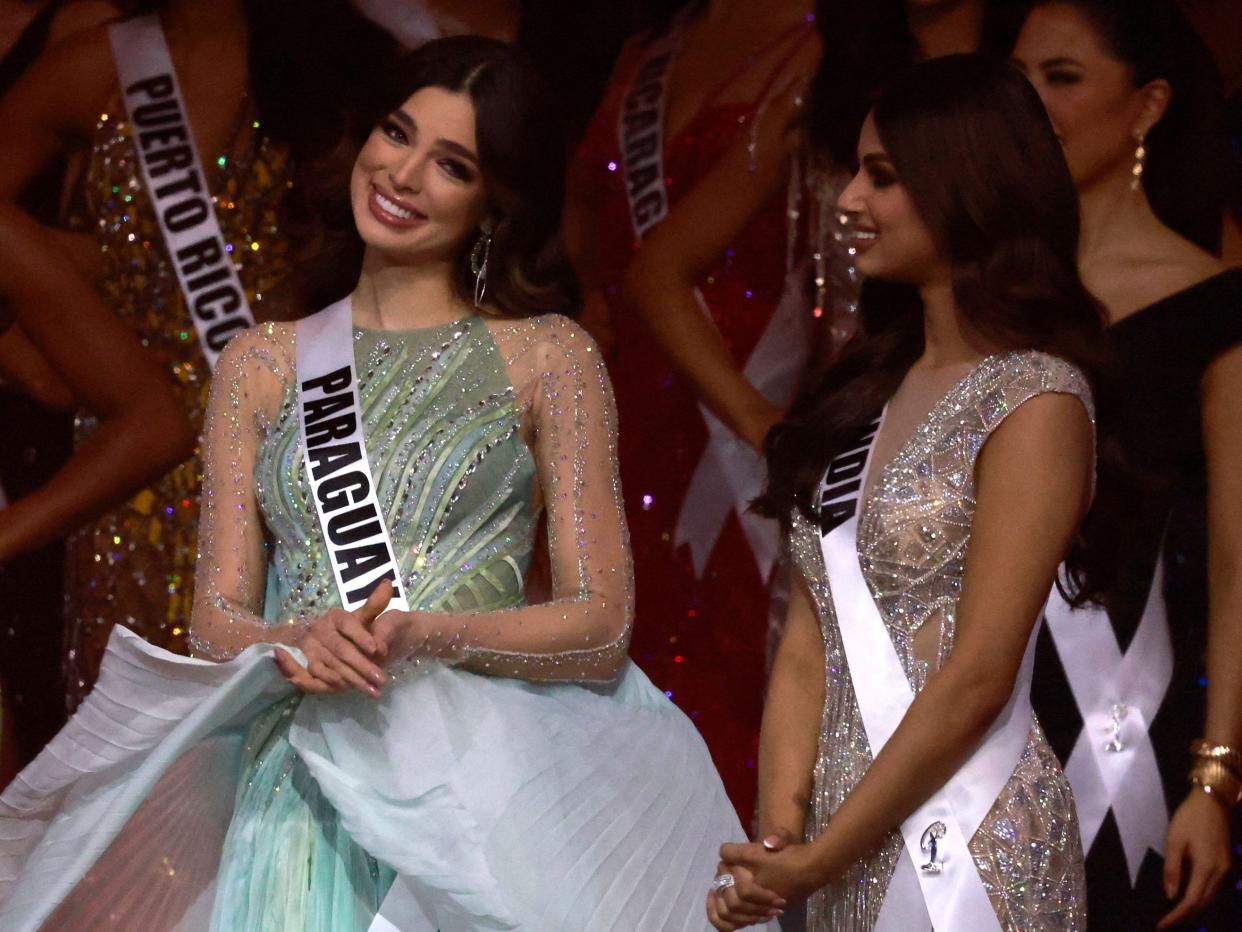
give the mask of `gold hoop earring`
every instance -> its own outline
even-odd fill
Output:
[[[1131,169],[1131,173],[1132,177],[1130,185],[1132,191],[1137,191],[1141,188],[1147,155],[1147,151],[1145,147],[1145,137],[1141,135],[1138,138],[1138,143],[1134,153],[1134,162]]]

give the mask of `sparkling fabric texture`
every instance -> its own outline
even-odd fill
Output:
[[[74,708],[93,684],[112,625],[121,622],[158,646],[184,651],[192,598],[202,466],[197,454],[124,503],[72,535],[67,554],[65,674],[69,705]],[[86,212],[94,226],[103,259],[101,285],[113,309],[166,368],[196,429],[201,426],[210,375],[142,181],[128,121],[119,102],[98,120],[85,187]],[[255,315],[263,317],[265,295],[288,271],[287,245],[278,226],[278,207],[291,181],[287,149],[269,140],[245,107],[226,153],[203,159],[219,225]],[[79,416],[75,433],[81,443],[96,426],[89,416]]]
[[[431,653],[478,672],[532,680],[611,681],[626,658],[633,591],[614,450],[615,422],[611,392],[600,355],[587,335],[563,317],[492,324],[472,317],[455,323],[405,332],[353,330],[363,427],[378,494],[412,610],[435,614],[438,625]],[[190,641],[196,653],[220,661],[261,640],[293,640],[306,624],[341,602],[306,479],[293,374],[295,327],[265,325],[235,339],[220,360],[209,410],[201,559]],[[369,858],[347,834],[289,743],[287,718],[256,723],[247,743],[252,755],[224,851],[212,929],[316,927],[323,917],[352,928],[343,916],[355,914],[364,929],[393,875],[387,869],[371,883],[359,869]],[[524,590],[540,511],[547,506],[553,601],[542,606],[525,605]],[[304,863],[312,880],[290,894],[278,864]]]
[[[749,824],[754,811],[757,747],[766,682],[765,655],[772,586],[757,564],[735,507],[726,513],[702,573],[696,572],[689,544],[678,538],[679,516],[708,443],[708,433],[693,386],[676,371],[634,308],[626,302],[621,283],[639,245],[632,226],[618,126],[626,95],[650,49],[634,41],[621,52],[610,83],[575,156],[570,176],[598,202],[597,279],[584,284],[601,289],[616,336],[608,361],[615,385],[621,425],[620,461],[639,587],[637,609],[641,621],[632,644],[632,658],[693,721],[705,739],[744,824]],[[695,286],[736,367],[743,369],[776,312],[784,292],[789,248],[799,222],[787,212],[785,192],[778,192],[747,222]],[[671,211],[714,169],[730,148],[751,134],[759,115],[755,102],[716,99],[706,104],[685,126],[664,136],[663,171]],[[719,495],[732,495],[722,482]]]
[[[574,324],[561,317],[489,323],[477,317],[442,326],[398,333],[354,329],[355,348],[368,453],[412,609],[436,615],[438,654],[479,672],[532,680],[611,681],[625,659],[632,611],[632,582],[614,449],[615,415],[606,370],[592,340]],[[196,654],[224,660],[254,642],[292,640],[289,627],[302,625],[341,603],[304,476],[293,373],[295,328],[271,323],[234,339],[218,366],[204,451],[206,471],[199,575],[191,637]],[[539,514],[547,507],[553,600],[526,606],[523,593]]]
[[[860,507],[858,547],[861,567],[913,689],[917,692],[953,648],[955,623],[975,503],[974,461],[988,436],[1017,406],[1044,392],[1078,395],[1094,419],[1092,400],[1083,376],[1066,362],[1038,352],[1020,352],[990,356],[945,396],[884,468]],[[1010,779],[969,845],[1003,928],[1010,932],[1059,931],[1085,929],[1085,885],[1079,833],[1071,790],[1037,722],[1033,722],[1026,748]],[[824,568],[818,528],[799,513],[794,515],[791,546],[815,601],[825,645],[825,698],[808,838],[818,836],[873,760],[849,673]],[[849,932],[873,929],[901,848],[901,836],[894,830],[876,850],[810,899],[807,927],[815,932]],[[935,640],[934,658],[916,657],[915,640],[927,625]]]

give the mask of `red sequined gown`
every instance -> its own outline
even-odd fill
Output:
[[[632,42],[622,53],[610,85],[577,152],[572,169],[575,184],[591,190],[600,217],[599,280],[586,284],[603,288],[616,338],[608,362],[618,401],[620,470],[635,566],[637,618],[630,653],[647,675],[690,716],[706,741],[744,825],[750,824],[754,809],[759,731],[765,686],[765,657],[770,593],[735,511],[726,518],[701,576],[697,575],[688,544],[676,545],[676,528],[682,503],[707,444],[708,432],[692,387],[673,368],[636,313],[621,300],[618,283],[638,247],[626,197],[617,127],[622,98],[648,50]],[[737,236],[718,265],[697,284],[738,369],[742,369],[780,303],[786,272],[787,212],[782,191]],[[670,211],[752,123],[755,104],[719,101],[706,106],[679,132],[664,140],[664,165]]]

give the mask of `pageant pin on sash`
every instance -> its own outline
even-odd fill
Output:
[[[877,919],[876,932],[905,932],[930,925],[937,932],[999,932],[1000,924],[968,847],[969,840],[982,823],[1019,762],[1034,719],[1029,698],[1035,638],[1032,632],[1011,699],[974,752],[953,777],[901,824],[904,849]],[[864,729],[874,758],[893,735],[915,698],[897,653],[860,567],[857,545],[859,496],[865,484],[879,422],[870,425],[860,446],[839,456],[828,473],[828,486],[821,494],[821,511],[836,525],[821,536],[821,547],[837,621]]]
[[[363,437],[363,421],[353,355],[352,304],[348,297],[298,323],[296,334],[296,360],[299,422],[307,478],[343,606],[349,611],[358,608],[385,578],[395,587],[389,609],[409,610],[392,541],[378,499]]]
[[[161,234],[208,365],[212,369],[229,338],[255,322],[214,211],[213,202],[158,16],[150,15],[120,21],[109,26],[109,36],[135,151]]]
[[[1170,817],[1155,752],[1148,732],[1173,678],[1173,654],[1163,590],[1163,562],[1158,560],[1148,596],[1136,633],[1123,654],[1107,612],[1101,607],[1072,608],[1055,587],[1045,609],[1046,621],[1084,725],[1063,769],[1074,793],[1080,824],[1084,852],[1088,854],[1109,810],[1113,812],[1132,884],[1136,884],[1148,848],[1162,855]]]

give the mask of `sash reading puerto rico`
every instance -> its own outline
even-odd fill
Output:
[[[229,338],[255,322],[215,214],[211,193],[186,115],[186,110],[158,17],[151,15],[121,21],[109,27],[109,35],[138,162],[162,237],[196,330],[202,353],[212,369]]]
[[[392,541],[379,503],[364,441],[362,416],[353,351],[351,300],[347,298],[298,323],[296,337],[296,369],[299,421],[307,478],[343,606],[349,611],[358,608],[384,579],[391,581],[395,592],[388,608],[409,611]]]

